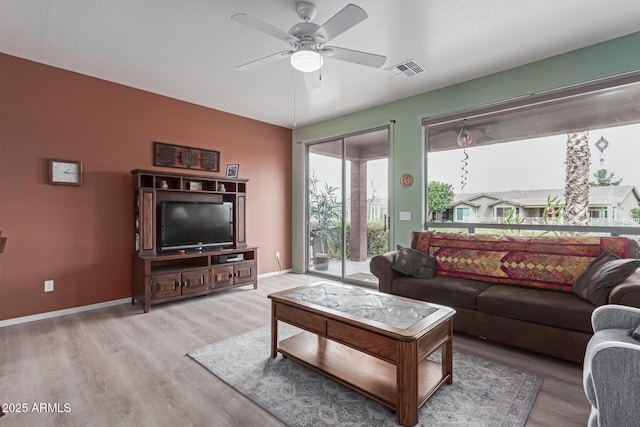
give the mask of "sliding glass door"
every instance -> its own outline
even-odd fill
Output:
[[[311,270],[333,275],[341,275],[341,258],[344,251],[343,232],[343,166],[343,143],[341,139],[312,145],[308,149],[308,167],[307,224],[309,248],[309,266]]]
[[[308,272],[316,274],[325,275],[351,282],[377,284],[377,279],[369,273],[369,261],[372,255],[386,252],[389,247],[389,218],[388,169],[389,133],[387,127],[308,145],[307,204]]]

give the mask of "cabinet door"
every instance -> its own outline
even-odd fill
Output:
[[[189,294],[201,292],[209,290],[209,270],[207,269],[200,270],[187,272],[182,272],[182,294]]]
[[[256,278],[255,266],[255,262],[246,262],[234,266],[235,278],[235,284],[250,283],[254,282]]]
[[[150,279],[151,283],[151,299],[158,299],[182,295],[181,294],[181,273],[172,273],[168,274],[153,275]]]
[[[217,266],[212,269],[212,282],[213,282],[211,287],[216,289],[226,287],[233,285],[233,266]]]

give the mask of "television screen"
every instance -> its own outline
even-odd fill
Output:
[[[193,202],[170,201],[162,201],[161,206],[161,216],[160,220],[161,228],[160,250],[197,249],[228,246],[233,245],[233,209],[231,203]]]

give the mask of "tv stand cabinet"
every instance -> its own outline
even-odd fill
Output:
[[[246,244],[246,180],[222,178],[136,169],[132,171],[134,192],[134,217],[132,295],[132,304],[139,300],[146,314],[152,305],[211,293],[241,286],[251,285],[257,289],[257,248]],[[162,252],[159,247],[159,215],[161,202],[167,200],[217,202],[227,202],[233,204],[234,234],[233,248],[209,251],[180,253],[176,251]]]
[[[146,314],[152,305],[211,293],[241,286],[251,285],[257,289],[257,248],[253,247],[242,248],[208,252],[196,253],[147,256],[134,254],[133,259],[133,286],[132,305],[138,299],[143,305]],[[221,262],[221,255],[242,255],[242,261]]]

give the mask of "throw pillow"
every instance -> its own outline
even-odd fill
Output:
[[[590,263],[587,269],[578,279],[573,287],[573,292],[582,298],[598,306],[606,304],[611,289],[631,275],[640,265],[640,260],[634,259],[622,259],[607,249]]]
[[[631,331],[631,334],[633,338],[639,341],[640,341],[640,324],[635,330]]]
[[[407,275],[410,275],[418,278],[427,279],[433,278],[435,274],[435,268],[436,262],[435,258],[416,250],[398,245],[396,259],[392,267],[395,270]]]

